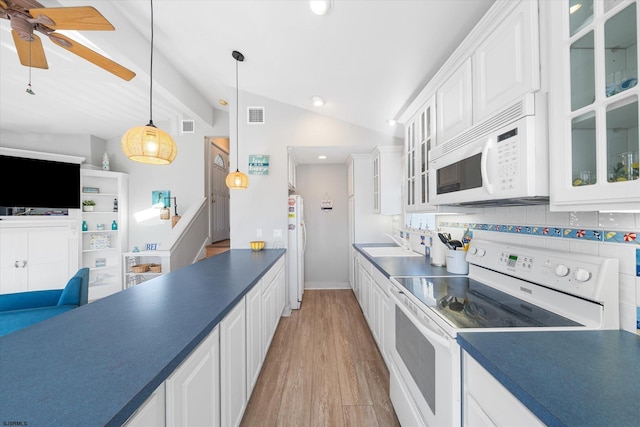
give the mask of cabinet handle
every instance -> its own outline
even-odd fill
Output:
[[[22,260],[22,265],[20,265],[19,266],[20,262],[19,260],[16,260],[14,264],[14,267],[17,268],[25,268],[27,264],[27,262],[26,260]]]
[[[27,261],[25,260],[23,260],[22,264],[22,268],[25,268],[27,265]]]
[[[16,260],[14,264],[14,266],[15,268],[19,268],[19,261]]]

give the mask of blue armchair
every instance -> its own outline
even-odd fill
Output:
[[[81,268],[68,282],[64,289],[33,291],[0,295],[0,337],[85,304],[88,302],[89,268]]]

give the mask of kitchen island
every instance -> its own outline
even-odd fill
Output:
[[[0,338],[0,422],[4,425],[53,426],[121,426],[218,324],[225,316],[285,253],[284,248],[259,251],[234,249],[158,277],[105,298]]]

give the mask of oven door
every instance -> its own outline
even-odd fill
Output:
[[[460,352],[456,341],[449,336],[398,288],[391,284],[389,288],[394,306],[395,336],[391,352],[390,377],[390,396],[400,423],[404,426],[447,426],[460,425]]]

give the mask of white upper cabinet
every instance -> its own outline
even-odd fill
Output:
[[[638,132],[638,100],[640,89],[637,85],[637,72],[638,14],[636,1],[603,2],[590,0],[581,2],[579,10],[573,1],[550,2],[550,22],[553,71],[551,75],[550,108],[550,123],[551,209],[563,211],[582,210],[637,210],[640,205],[639,153],[640,147]]]
[[[405,132],[404,175],[405,195],[404,193],[405,210],[409,212],[435,210],[436,206],[431,206],[428,199],[429,193],[428,154],[430,149],[435,146],[436,132],[435,97],[432,97],[420,110],[417,115],[408,125]]]
[[[397,146],[380,146],[375,149],[373,153],[373,211],[380,214],[389,215],[400,214],[402,209],[401,196],[401,147]]]
[[[479,123],[509,105],[526,93],[538,90],[540,86],[538,5],[537,1],[523,1],[492,31],[476,50],[473,56],[473,123]]]
[[[471,58],[469,58],[457,69],[450,76],[440,87],[437,92],[437,120],[438,144],[444,142],[465,130],[472,125],[472,73]]]

